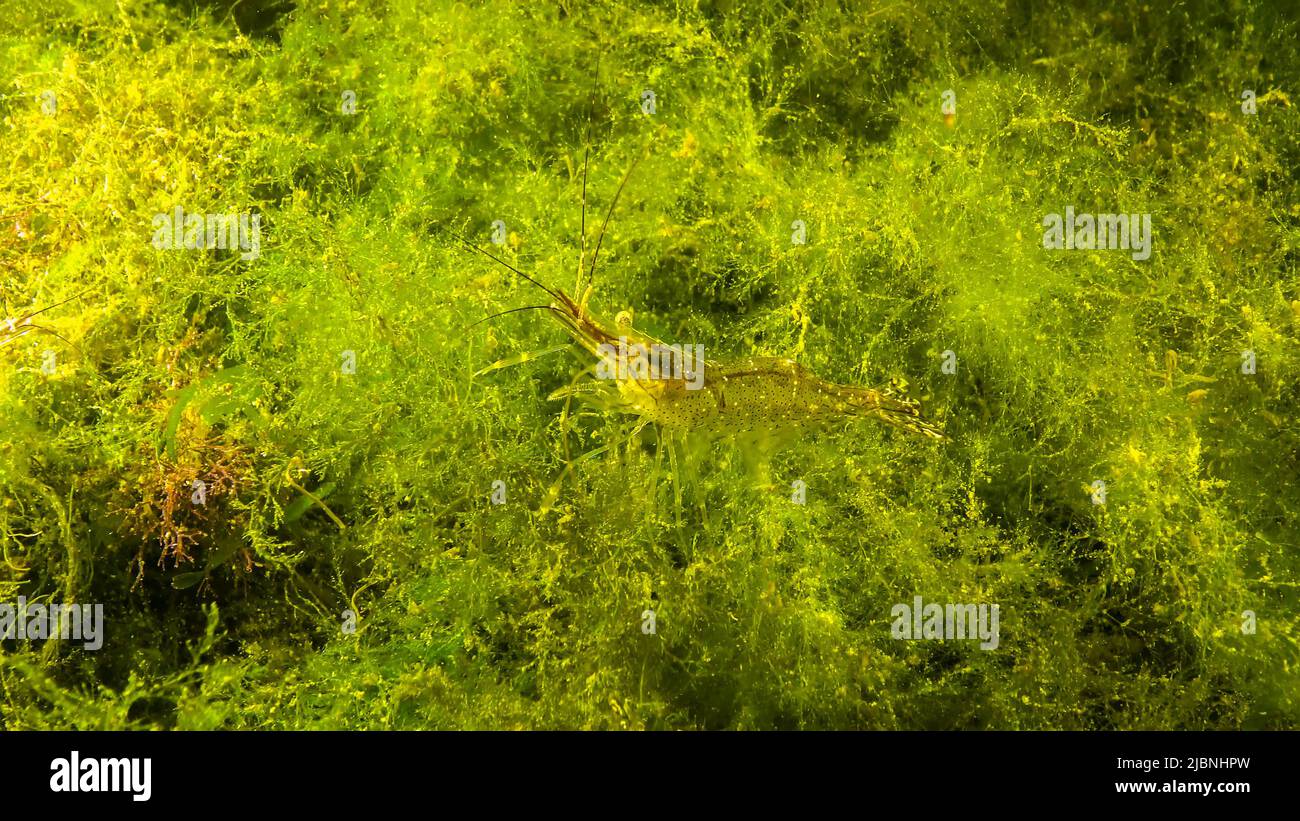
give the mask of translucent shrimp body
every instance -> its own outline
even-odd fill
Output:
[[[919,403],[883,391],[828,382],[793,360],[773,357],[754,357],[727,362],[706,361],[701,364],[704,373],[652,378],[633,376],[612,379],[617,397],[607,397],[615,407],[666,429],[685,432],[705,432],[716,435],[770,432],[850,418],[873,417],[906,431],[941,440],[946,438],[939,428],[922,417]],[[556,298],[547,308],[581,348],[598,358],[607,357],[616,346],[635,346],[642,350],[667,347],[662,342],[632,328],[630,321],[620,314],[616,332],[606,328],[581,304],[556,291]],[[600,393],[600,385],[586,385],[552,394],[553,399],[577,393]],[[615,367],[606,367],[605,372],[619,374]]]
[[[656,402],[642,409],[642,414],[658,424],[687,431],[706,431],[716,435],[760,433],[857,417],[874,417],[899,428],[938,439],[945,438],[939,429],[921,417],[919,406],[914,402],[889,396],[880,391],[826,382],[800,364],[785,358],[752,358],[725,364],[706,363],[703,390],[685,392],[677,382],[669,382]]]

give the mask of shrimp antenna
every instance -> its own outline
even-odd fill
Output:
[[[551,310],[555,310],[552,305],[546,304],[544,305],[533,305],[518,307],[496,313],[478,320],[465,327],[463,330],[468,330],[478,325],[496,318],[521,311],[542,309]]]
[[[60,301],[31,312],[27,314],[19,319],[14,320],[14,322],[25,322],[33,317],[77,299],[89,292],[92,289],[88,288]]]
[[[4,347],[33,331],[37,331],[49,334],[56,337],[75,350],[84,356],[84,353],[80,347],[52,329],[32,323],[24,321],[24,324],[17,327],[24,329],[20,332],[14,333],[7,337],[0,338],[0,347]]]
[[[593,76],[591,93],[588,104],[588,116],[584,141],[584,157],[582,181],[580,244],[580,255],[577,273],[577,278],[574,296],[580,300],[582,296],[582,280],[585,263],[586,233],[587,188],[590,150],[590,140],[592,123],[596,92],[599,84],[600,52],[597,50],[595,69]]]
[[[522,278],[533,284],[561,303],[566,301],[559,293],[495,255],[481,248],[459,234],[444,226],[436,226],[441,230],[458,240],[469,248],[489,258],[503,266]]]
[[[588,286],[593,282],[596,265],[607,227],[621,195],[626,185],[638,164],[649,153],[650,143],[648,139],[645,147],[629,166],[623,177],[607,212],[597,239],[588,276]],[[583,292],[579,289],[579,300]]]

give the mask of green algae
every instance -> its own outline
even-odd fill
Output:
[[[1292,728],[1297,726],[1300,306],[1297,271],[1300,59],[1296,23],[1268,2],[1158,4],[870,3],[846,17],[837,4],[603,4],[593,9],[387,2],[128,4],[39,0],[2,19],[0,294],[8,317],[91,290],[42,318],[72,344],[34,333],[0,349],[0,599],[103,602],[109,631],[100,652],[66,642],[0,642],[0,725],[9,728]],[[904,379],[953,440],[925,446],[868,420],[816,432],[773,449],[727,440],[683,448],[675,488],[652,435],[576,467],[550,517],[532,514],[566,462],[560,403],[545,401],[578,367],[558,354],[474,379],[492,361],[564,342],[562,329],[534,311],[467,328],[474,319],[539,300],[537,290],[446,238],[447,226],[486,242],[495,219],[507,225],[506,258],[569,291],[577,263],[584,142],[590,123],[589,229],[599,224],[628,165],[650,144],[609,225],[591,306],[609,320],[622,309],[655,336],[707,345],[711,357],[790,356],[829,380],[873,387]],[[890,609],[915,597],[1001,605],[1000,646],[892,639]],[[262,254],[157,251],[150,219],[179,205],[194,213],[261,213]],[[1153,253],[1044,250],[1042,218],[1065,210],[1153,215]],[[569,457],[616,440],[628,420],[602,413],[573,418]],[[212,491],[201,508],[190,501],[195,478]],[[792,221],[805,221],[807,243],[791,243]]]

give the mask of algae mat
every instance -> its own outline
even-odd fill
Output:
[[[9,7],[0,22],[0,319],[0,726],[7,728],[1295,728],[1299,717],[1300,279],[1300,36],[1291,4],[1259,2],[715,3],[127,2],[38,0]]]

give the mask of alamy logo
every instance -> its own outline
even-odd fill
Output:
[[[82,641],[84,649],[95,650],[102,648],[103,604],[85,605],[53,603],[47,605],[28,602],[24,596],[19,596],[16,605],[0,602],[0,640],[10,639],[25,640],[44,640],[53,638]]]
[[[81,759],[79,751],[73,750],[68,758],[56,758],[52,760],[50,767],[53,774],[50,779],[51,792],[130,792],[135,802],[148,801],[151,796],[151,758]]]
[[[952,604],[942,605],[935,603],[923,604],[922,596],[917,595],[912,606],[902,603],[894,605],[890,613],[893,618],[892,633],[893,638],[907,640],[981,640],[980,649],[993,650],[999,646],[999,604]]]
[[[158,213],[153,218],[154,234],[152,240],[153,247],[159,250],[202,250],[206,249],[241,250],[241,259],[247,261],[255,259],[260,255],[260,214],[198,214],[194,213],[186,214],[181,206],[176,206],[172,213]]]
[[[1072,206],[1067,206],[1064,218],[1059,213],[1048,213],[1041,222],[1046,229],[1043,236],[1043,248],[1051,250],[1088,250],[1117,249],[1132,250],[1131,257],[1140,261],[1148,259],[1151,253],[1152,227],[1150,214],[1076,214]]]
[[[628,343],[626,336],[620,336],[618,346],[602,342],[597,349],[597,355],[601,358],[597,364],[596,377],[600,379],[634,380],[685,379],[687,390],[700,390],[703,385],[705,361],[703,345],[665,345],[657,343],[647,346],[641,343]]]

